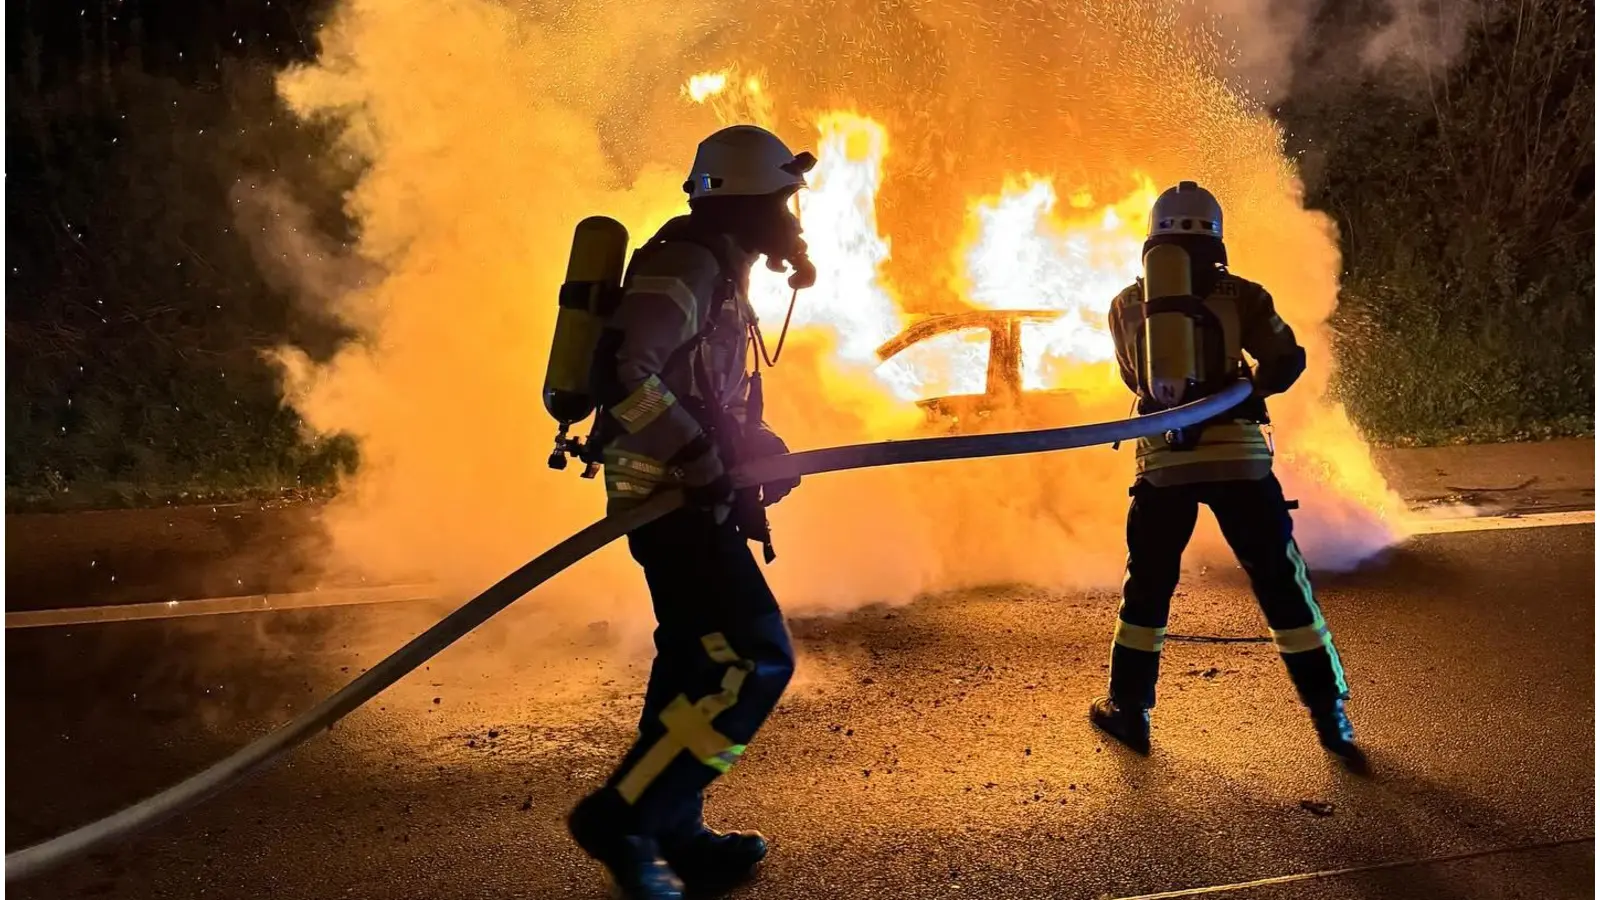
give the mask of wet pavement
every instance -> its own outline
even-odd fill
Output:
[[[1151,758],[1140,760],[1099,739],[1083,719],[1087,703],[1102,688],[1115,593],[995,587],[792,623],[803,658],[795,686],[743,760],[709,797],[712,822],[762,828],[775,847],[762,876],[737,898],[1126,898],[1236,884],[1221,896],[1244,898],[1558,898],[1594,896],[1594,526],[1420,536],[1372,567],[1318,585],[1355,692],[1351,710],[1378,771],[1366,780],[1341,772],[1319,751],[1270,644],[1205,642],[1204,638],[1261,636],[1263,628],[1238,571],[1216,571],[1180,589],[1171,631],[1194,639],[1169,642]],[[516,607],[269,771],[128,843],[13,888],[15,897],[421,898],[605,897],[597,872],[563,837],[563,813],[601,778],[630,735],[646,665],[637,622],[562,629]],[[224,755],[331,692],[431,622],[435,606],[403,604],[7,632],[7,848],[12,849],[117,809]]]

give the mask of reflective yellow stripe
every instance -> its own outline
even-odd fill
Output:
[[[716,731],[710,724],[710,717],[706,715],[706,711],[689,702],[685,696],[681,695],[666,706],[660,715],[660,720],[679,743],[700,759],[714,756],[733,746],[733,742]]]
[[[670,732],[648,750],[617,784],[617,791],[628,804],[635,804],[647,787],[659,776],[682,749],[682,745],[676,742]]]
[[[734,743],[712,727],[712,720],[736,704],[740,690],[753,664],[739,657],[721,633],[712,633],[701,637],[702,644],[712,661],[732,663],[723,676],[720,693],[708,695],[692,705],[685,695],[680,695],[668,704],[658,718],[668,730],[618,782],[617,790],[627,803],[633,804],[680,752],[687,748],[701,763],[725,774],[745,751],[747,745]]]
[[[627,476],[637,481],[658,482],[665,476],[666,468],[663,463],[650,457],[630,452],[607,448],[604,453],[604,461],[608,475]]]
[[[606,482],[608,498],[616,499],[629,498],[647,498],[653,494],[656,486],[651,483],[641,482],[625,479],[613,479],[608,476]]]
[[[1206,426],[1199,445],[1189,450],[1176,450],[1168,447],[1164,439],[1158,436],[1140,438],[1137,443],[1136,456],[1136,471],[1140,473],[1156,469],[1189,464],[1252,460],[1272,461],[1272,452],[1259,424],[1248,422],[1232,422]]]
[[[630,281],[624,296],[639,294],[656,294],[668,296],[680,308],[687,320],[687,333],[691,334],[698,330],[698,304],[694,293],[685,282],[678,278],[667,276],[637,276]]]
[[[1253,440],[1205,441],[1188,450],[1182,450],[1170,447],[1161,439],[1140,438],[1137,447],[1137,455],[1145,457],[1171,453],[1187,457],[1200,457],[1208,451],[1220,451],[1224,456],[1218,457],[1216,452],[1209,454],[1214,458],[1246,458],[1260,454],[1270,456],[1270,449],[1264,436],[1260,436]]]
[[[1302,602],[1312,614],[1312,622],[1305,626],[1281,630],[1272,629],[1271,634],[1280,653],[1299,653],[1332,647],[1331,634],[1318,606],[1315,602],[1305,564],[1292,540],[1286,551],[1294,573],[1294,580]]]
[[[665,478],[666,468],[664,464],[648,456],[608,447],[604,452],[605,476],[608,498],[640,498],[650,496]]]
[[[1279,637],[1279,632],[1274,631],[1273,636],[1282,653],[1304,652],[1321,648],[1326,650],[1334,676],[1336,688],[1341,695],[1348,693],[1348,686],[1343,666],[1320,608],[1314,598],[1306,563],[1295,542],[1291,539],[1285,552],[1294,570],[1296,584],[1305,603],[1313,614],[1313,623],[1305,628],[1285,630],[1283,639]],[[1303,632],[1307,628],[1317,630],[1318,643],[1314,646],[1309,646],[1302,650],[1284,649],[1288,644],[1299,646],[1305,639],[1301,636],[1289,637],[1296,632]]]
[[[732,707],[737,701],[738,695],[749,670],[748,664],[742,662],[729,668],[725,674],[721,685],[722,689],[720,693],[703,698],[696,706],[708,715],[709,719]]]
[[[1153,653],[1161,652],[1167,630],[1165,627],[1156,628],[1134,625],[1118,619],[1113,643],[1130,649]]]
[[[1307,652],[1321,649],[1329,643],[1329,633],[1324,623],[1318,622],[1311,625],[1283,630],[1272,629],[1272,637],[1280,653],[1287,654]]]
[[[742,756],[746,749],[746,745],[732,745],[720,754],[700,760],[705,764],[715,769],[720,773],[725,774],[730,770],[738,758]]]
[[[1232,422],[1209,425],[1202,431],[1201,440],[1193,451],[1176,451],[1189,455],[1207,447],[1258,448],[1265,449],[1267,444],[1261,425],[1251,422]],[[1140,453],[1146,455],[1170,450],[1163,437],[1158,435],[1138,438],[1137,445]]]
[[[1163,450],[1136,458],[1136,472],[1140,474],[1157,470],[1190,465],[1235,462],[1262,462],[1271,464],[1272,454],[1264,448],[1256,451],[1244,452],[1237,448],[1219,447],[1201,447],[1191,451]]]
[[[1202,443],[1253,440],[1261,440],[1262,426],[1258,423],[1245,420],[1236,420],[1229,422],[1220,422],[1209,425],[1203,430]]]
[[[702,644],[708,655],[713,661],[721,663],[733,663],[738,661],[739,657],[733,650],[723,634],[719,632],[714,632],[701,637]]]
[[[609,410],[614,418],[630,433],[636,433],[645,428],[676,402],[675,396],[665,386],[656,375],[651,375],[630,395]]]

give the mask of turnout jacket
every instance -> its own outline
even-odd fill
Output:
[[[725,234],[709,234],[683,217],[673,220],[636,252],[624,281],[622,296],[609,318],[596,353],[594,378],[609,432],[603,455],[609,512],[638,503],[666,484],[705,484],[722,472],[723,461],[708,438],[708,417],[720,416],[744,429],[748,413],[750,333],[756,317],[748,299],[748,276],[755,257]]]
[[[1256,361],[1254,396],[1203,425],[1198,444],[1189,449],[1174,448],[1161,436],[1139,438],[1136,448],[1136,478],[1157,486],[1228,480],[1257,480],[1272,473],[1272,450],[1261,427],[1268,422],[1264,397],[1287,390],[1306,368],[1305,353],[1288,324],[1276,312],[1271,295],[1259,284],[1226,272],[1202,302],[1219,319],[1226,370],[1249,374],[1244,355]],[[1140,395],[1138,408],[1141,415],[1157,411],[1160,407],[1140,392],[1145,312],[1142,280],[1123,290],[1111,304],[1109,323],[1121,378],[1130,390]]]

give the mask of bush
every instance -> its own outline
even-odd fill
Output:
[[[1334,388],[1360,426],[1380,440],[1508,439],[1592,432],[1594,408],[1594,36],[1591,4],[1560,0],[1528,0],[1517,14],[1487,21],[1474,31],[1456,67],[1441,78],[1397,63],[1357,84],[1333,83],[1283,111],[1319,162],[1310,200],[1339,223],[1346,270],[1334,326],[1340,371]]]
[[[79,34],[79,8],[34,4],[8,38],[7,125],[6,483],[8,507],[61,504],[85,505],[308,490],[331,485],[356,462],[350,439],[309,440],[295,412],[283,406],[265,351],[288,342],[326,353],[343,337],[338,327],[264,278],[230,208],[230,192],[242,172],[312,187],[319,230],[345,231],[339,196],[354,174],[325,169],[327,135],[295,122],[275,96],[272,73],[285,61],[310,52],[295,39],[246,45],[243,39],[187,47],[141,43],[140,11],[109,3],[99,6],[100,28]],[[202,14],[219,29],[240,28],[241,16]]]

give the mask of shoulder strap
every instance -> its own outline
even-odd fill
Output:
[[[695,334],[668,357],[663,367],[669,369],[677,365],[706,341],[721,316],[726,304],[736,291],[727,252],[726,237],[708,232],[690,217],[680,216],[669,221],[648,241],[635,251],[625,274],[625,283],[632,275],[635,263],[645,254],[669,243],[691,243],[707,251],[715,261],[720,281],[713,293],[706,317]]]
[[[634,264],[643,254],[668,243],[691,243],[707,251],[713,258],[722,282],[712,299],[711,321],[715,320],[727,298],[733,284],[726,240],[723,236],[710,233],[688,216],[680,216],[669,221],[648,241],[634,252],[624,279],[631,277]]]

